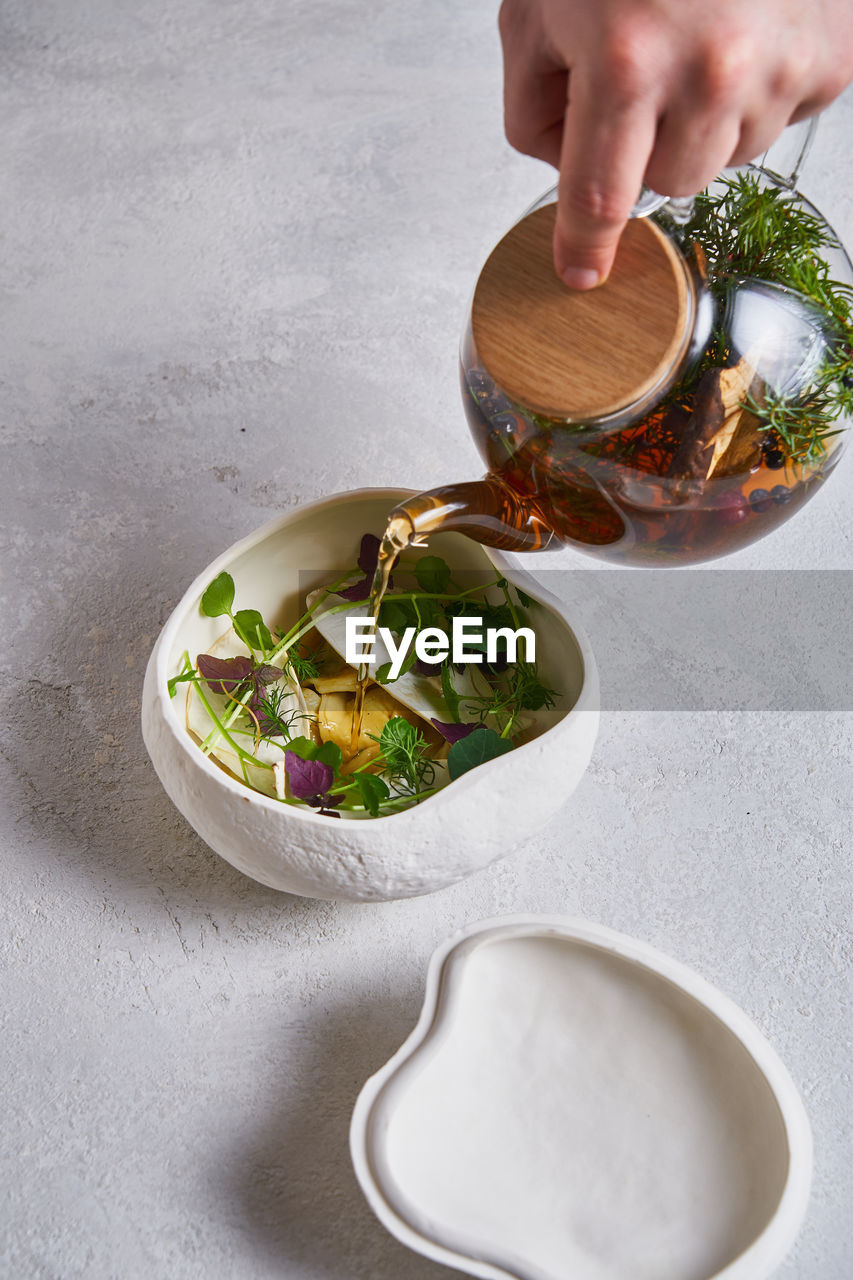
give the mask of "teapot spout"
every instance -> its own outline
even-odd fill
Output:
[[[490,473],[481,480],[448,485],[415,495],[394,508],[389,517],[389,530],[395,524],[401,544],[423,545],[433,532],[459,532],[482,544],[507,551],[527,551],[544,550],[557,545],[558,539],[532,496],[518,492]]]

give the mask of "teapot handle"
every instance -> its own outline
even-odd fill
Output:
[[[794,189],[811,148],[818,124],[818,116],[814,116],[786,127],[779,137],[753,165],[779,186],[787,190]],[[646,217],[667,203],[675,214],[687,219],[692,213],[693,197],[673,198],[659,194],[644,185],[630,216],[634,218]]]
[[[794,190],[811,147],[818,125],[819,116],[814,116],[786,127],[781,135],[754,164],[759,169],[776,184],[786,189]],[[686,219],[692,211],[693,197],[669,198],[644,185],[630,215],[631,219],[648,216],[667,204]],[[527,216],[542,206],[556,201],[558,187],[554,185],[529,207],[522,216]]]
[[[781,187],[793,190],[796,186],[810,150],[817,130],[819,116],[814,116],[786,128],[780,136],[755,163],[757,167]]]

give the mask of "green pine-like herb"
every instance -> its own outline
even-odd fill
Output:
[[[429,746],[422,734],[402,716],[395,716],[387,721],[378,738],[387,776],[400,790],[412,795],[431,785],[435,778],[435,767],[428,754]]]
[[[765,430],[776,433],[794,462],[818,462],[826,453],[826,441],[840,431],[839,420],[853,412],[853,288],[834,279],[824,255],[827,250],[840,250],[839,242],[825,222],[803,206],[794,192],[764,183],[759,174],[749,171],[721,179],[695,199],[695,216],[685,233],[706,255],[710,286],[721,300],[730,282],[747,277],[794,289],[819,307],[825,316],[832,347],[811,386],[795,398],[778,397],[768,387],[760,403],[749,402]],[[724,364],[728,354],[723,335],[718,331],[697,373]]]
[[[320,674],[320,667],[315,657],[302,655],[295,649],[288,652],[286,661],[283,669],[294,678],[300,685],[309,683]]]
[[[256,721],[259,734],[262,738],[281,737],[288,740],[292,735],[294,727],[310,718],[303,712],[297,709],[289,709],[283,706],[289,696],[289,691],[286,687],[279,685],[262,691],[252,705],[251,710]]]

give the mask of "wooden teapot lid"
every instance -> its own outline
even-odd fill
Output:
[[[585,422],[624,410],[647,395],[680,360],[689,345],[694,288],[683,256],[656,224],[646,218],[631,219],[623,233],[612,272],[604,284],[589,292],[570,291],[556,276],[552,247],[556,204],[535,210],[509,231],[492,252],[479,277],[472,307],[472,331],[479,358],[493,380],[515,401],[544,415]]]

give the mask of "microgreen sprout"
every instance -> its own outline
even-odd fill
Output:
[[[267,655],[274,648],[271,634],[258,611],[246,609],[233,613],[232,608],[235,597],[235,586],[230,574],[222,571],[204,592],[200,603],[201,611],[209,617],[228,615],[237,634],[251,650]]]

